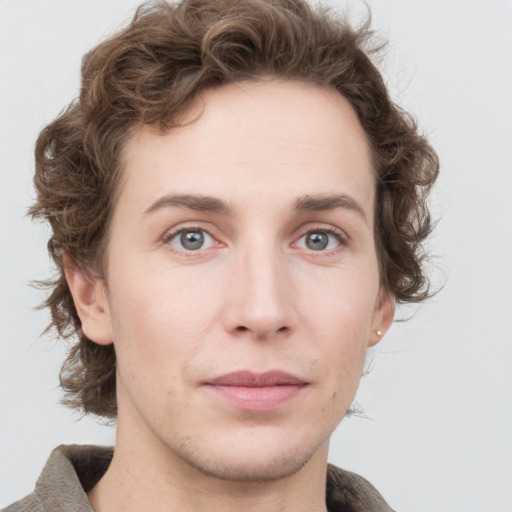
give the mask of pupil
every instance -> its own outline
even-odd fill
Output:
[[[326,248],[328,244],[328,235],[324,233],[312,233],[307,235],[306,242],[307,247],[313,250],[321,250]]]
[[[189,231],[181,233],[180,239],[182,246],[186,249],[191,250],[195,250],[200,249],[204,242],[204,234],[200,231]]]

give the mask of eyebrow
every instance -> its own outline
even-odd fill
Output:
[[[184,208],[197,211],[207,211],[226,215],[230,213],[232,209],[225,201],[214,197],[188,194],[182,195],[167,195],[160,198],[152,204],[145,210],[144,215],[169,207],[175,207]]]
[[[351,210],[360,216],[368,224],[368,220],[365,211],[359,203],[355,199],[348,195],[344,194],[337,194],[333,195],[304,195],[297,199],[294,204],[294,209],[300,212],[329,210],[337,208],[341,208]]]
[[[145,210],[144,215],[163,209],[171,207],[185,208],[196,211],[205,211],[227,215],[232,212],[232,208],[227,202],[215,197],[189,194],[175,195],[170,194],[162,197],[153,203]],[[347,209],[356,212],[365,222],[369,222],[364,210],[357,201],[350,196],[345,194],[337,194],[335,195],[305,195],[298,198],[294,203],[293,209],[298,212],[319,211],[329,210],[339,208]]]

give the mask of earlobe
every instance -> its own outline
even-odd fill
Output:
[[[90,340],[102,345],[107,345],[113,343],[110,325],[110,317],[106,290],[103,280],[97,277],[90,276],[75,264],[69,255],[64,254],[63,257],[65,276],[74,301],[75,307],[82,324],[82,331]]]
[[[381,290],[378,297],[372,321],[372,329],[369,337],[367,346],[370,347],[375,345],[380,341],[391,325],[394,317],[395,307],[394,297],[388,292],[384,290]]]

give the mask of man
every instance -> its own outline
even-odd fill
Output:
[[[48,220],[53,230],[49,248],[60,272],[48,299],[53,325],[61,336],[78,338],[61,372],[67,403],[88,413],[117,419],[117,437],[114,451],[91,447],[61,447],[52,454],[34,493],[6,510],[256,510],[283,511],[390,510],[378,492],[363,478],[327,465],[328,439],[352,403],[361,375],[367,348],[379,342],[392,322],[395,302],[421,301],[429,293],[421,267],[421,244],[431,228],[425,199],[438,171],[436,155],[407,116],[392,104],[380,76],[363,49],[369,37],[368,26],[356,31],[328,14],[296,1],[199,1],[172,6],[164,3],[142,8],[130,26],[85,56],[80,98],[42,132],[37,143],[35,183],[38,197],[31,214]]]

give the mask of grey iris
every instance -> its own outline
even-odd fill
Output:
[[[188,250],[196,250],[201,248],[204,242],[204,234],[200,231],[186,231],[180,234],[180,241],[183,247]]]
[[[330,239],[326,233],[316,232],[307,234],[306,239],[306,244],[309,249],[314,250],[322,250],[326,248]]]

